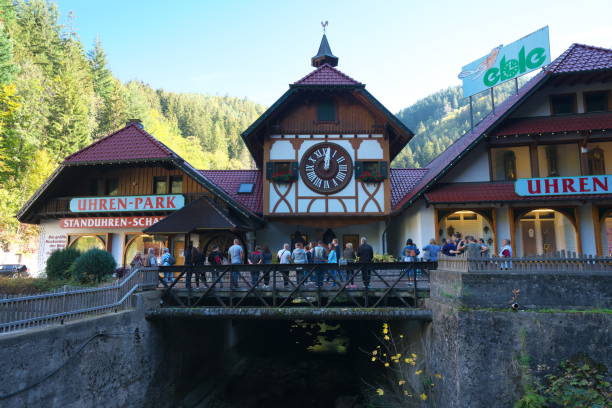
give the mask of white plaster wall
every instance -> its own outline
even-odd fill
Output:
[[[67,239],[69,234],[104,234],[111,233],[112,245],[111,253],[116,261],[118,266],[122,266],[124,248],[125,234],[139,234],[143,231],[137,228],[121,229],[103,229],[79,228],[65,229],[60,227],[59,220],[47,220],[40,223],[40,237],[38,263],[33,269],[39,271],[43,271],[45,267],[48,256],[49,249],[45,243],[49,236],[65,235]]]
[[[459,162],[447,175],[443,177],[442,182],[446,183],[465,182],[485,182],[491,180],[488,152],[484,144],[481,143]]]
[[[384,156],[383,150],[380,143],[376,140],[363,140],[361,143],[357,154],[358,160],[383,160]]]
[[[295,160],[295,152],[292,143],[288,140],[276,140],[271,144],[270,153],[270,160]]]
[[[550,107],[550,95],[570,93],[577,93],[577,109],[578,113],[584,113],[583,92],[586,91],[592,91],[609,90],[611,86],[595,82],[595,83],[588,85],[561,86],[556,88],[547,87],[538,91],[533,95],[510,116],[512,117],[551,116]]]
[[[392,219],[389,229],[389,249],[390,253],[397,257],[401,254],[401,249],[405,246],[406,239],[410,238],[414,241],[418,248],[422,248],[423,246],[427,245],[430,239],[435,238],[435,212],[432,206],[427,207],[422,199],[420,200],[400,215]]]
[[[586,204],[579,207],[580,225],[579,224],[583,255],[597,255],[595,238],[598,231],[595,231],[592,213],[592,204]],[[607,241],[602,239],[602,247],[605,248]]]

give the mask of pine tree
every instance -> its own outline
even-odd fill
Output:
[[[0,20],[0,86],[12,83],[17,72],[17,67],[14,63],[13,58],[13,43],[10,37],[7,29],[4,23]]]

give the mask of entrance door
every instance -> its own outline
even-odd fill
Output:
[[[541,226],[543,253],[546,255],[553,255],[556,251],[556,238],[555,231],[554,220],[540,220],[540,228]]]
[[[535,225],[535,221],[529,220],[521,220],[522,237],[523,245],[524,256],[532,256],[537,255],[538,251],[537,252],[536,230]]]

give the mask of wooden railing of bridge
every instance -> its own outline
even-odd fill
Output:
[[[547,272],[556,273],[571,273],[596,272],[612,273],[612,257],[580,256],[573,254],[562,254],[566,256],[542,256],[520,257],[505,258],[497,257],[488,257],[468,258],[464,256],[457,256],[453,257],[441,256],[438,263],[438,269],[451,271],[466,272],[481,272],[492,273],[499,272],[522,273]]]
[[[167,305],[182,307],[212,306],[230,308],[251,306],[264,307],[302,307],[325,308],[336,306],[364,308],[373,308],[394,305],[404,307],[418,307],[419,292],[425,297],[429,290],[427,271],[436,265],[431,262],[415,262],[331,264],[208,265],[188,267],[182,266],[160,267],[160,282],[163,286],[164,300]],[[167,282],[162,278],[164,272],[172,275],[172,282]],[[198,276],[200,280],[200,288],[195,286]]]
[[[138,290],[155,288],[158,283],[157,268],[140,268],[134,270],[125,277],[110,285],[99,287],[64,291],[0,299],[0,333],[6,333],[24,329],[54,324],[91,316],[128,309],[132,307],[132,294]]]

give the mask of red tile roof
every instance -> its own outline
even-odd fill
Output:
[[[580,44],[575,43],[567,50],[545,68],[546,71],[557,74],[562,73],[568,73],[586,71],[602,70],[607,69],[612,69],[612,50],[608,49]]]
[[[295,82],[293,85],[333,85],[344,85],[361,86],[362,84],[328,64],[324,64],[301,79]]]
[[[427,173],[428,169],[412,169],[392,168],[390,171],[392,202],[392,209],[408,194],[413,190],[415,186],[423,177]]]
[[[565,132],[595,130],[605,130],[612,129],[612,113],[607,112],[605,113],[582,114],[567,116],[549,116],[509,119],[505,121],[503,125],[494,131],[492,135],[498,136],[505,135],[512,135]]]
[[[540,201],[563,200],[570,200],[574,199],[578,200],[600,199],[605,198],[612,199],[612,194],[571,195],[549,196],[534,196],[530,197],[520,196],[514,192],[514,182],[476,182],[472,183],[456,183],[442,184],[425,193],[425,198],[429,203],[446,204],[478,203],[493,202],[522,201]]]
[[[64,162],[65,164],[84,162],[95,162],[135,160],[168,159],[176,156],[172,151],[136,124],[130,124],[125,127],[99,140],[79,151],[67,157]]]
[[[263,214],[263,208],[262,172],[259,170],[199,170],[199,173],[223,190],[234,200],[247,208],[257,214]],[[243,183],[254,183],[253,192],[249,194],[238,193],[239,185]]]

